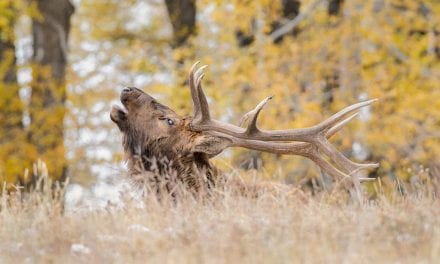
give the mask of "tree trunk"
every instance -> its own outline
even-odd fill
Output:
[[[288,21],[293,19],[299,14],[300,10],[300,5],[301,5],[300,1],[294,0],[281,0],[281,11],[280,18],[272,23],[270,33],[274,32],[278,29]],[[246,47],[252,44],[254,40],[254,32],[246,33],[239,29],[235,34],[237,42],[239,47],[242,48]],[[283,39],[285,35],[284,35],[274,39],[274,43],[279,43]],[[297,34],[298,30],[294,29],[291,33],[293,35]]]
[[[15,40],[14,31],[15,20],[17,15],[12,0],[6,8],[11,12],[4,12],[0,15],[1,21],[6,21],[6,25],[0,26],[0,121],[0,188],[4,182],[9,183],[15,183],[19,177],[24,175],[24,167],[22,155],[24,150],[24,144],[26,140],[22,125],[23,106],[19,96],[19,87],[17,82],[15,49],[14,40]],[[7,14],[13,14],[8,17]]]
[[[64,156],[64,128],[63,123],[65,112],[66,89],[65,84],[65,73],[67,61],[67,45],[70,28],[70,18],[74,11],[74,7],[69,0],[38,0],[37,3],[40,14],[41,15],[33,19],[33,27],[32,31],[33,35],[33,79],[31,100],[29,110],[31,121],[29,137],[30,141],[35,147],[40,158],[47,163],[49,173],[53,179],[58,179],[63,178],[66,174],[66,164]]]
[[[343,0],[330,0],[328,3],[328,14],[334,16],[339,15],[341,8],[342,8]]]
[[[334,96],[334,92],[340,85],[340,78],[341,78],[339,69],[335,68],[331,68],[328,72],[325,77],[325,85],[323,89],[323,99],[321,104],[323,108],[327,110],[333,102]],[[327,10],[327,15],[336,17],[341,18],[340,13],[343,7],[343,0],[329,0]],[[335,26],[334,22],[329,23],[330,31]]]
[[[185,44],[190,36],[195,34],[196,22],[196,0],[165,0],[165,2],[173,29],[173,47],[179,47]]]
[[[175,82],[175,88],[173,92],[175,98],[180,98],[175,100],[178,111],[188,111],[190,105],[186,99],[188,81],[187,76],[187,68],[184,66],[187,61],[194,61],[194,51],[191,47],[189,40],[190,37],[196,34],[196,0],[165,0],[165,2],[168,14],[173,31],[173,38],[170,46],[176,51],[173,55],[175,59],[175,64],[174,68],[177,72]],[[180,52],[181,50],[185,50],[185,52]]]

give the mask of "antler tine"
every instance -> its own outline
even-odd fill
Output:
[[[256,124],[259,114],[264,107],[268,102],[270,100],[274,97],[272,96],[268,96],[263,100],[252,110],[245,114],[242,118],[240,122],[240,126],[243,125],[246,120],[250,119],[245,133],[248,135],[254,134],[260,132],[260,130],[258,129]]]
[[[194,121],[198,123],[198,124],[202,124],[206,122],[210,121],[210,116],[209,105],[206,97],[203,91],[201,83],[205,75],[202,71],[207,67],[206,65],[201,67],[196,71],[195,75],[198,76],[195,85],[197,89],[198,99],[199,99],[200,111],[200,116]]]
[[[194,117],[200,115],[200,106],[199,99],[196,86],[195,83],[195,78],[194,73],[195,75],[195,70],[200,61],[196,61],[192,66],[189,75],[189,82],[191,94],[192,103],[193,107],[193,115]]]
[[[344,169],[348,173],[351,175],[356,173],[362,170],[367,170],[376,168],[380,167],[378,163],[369,163],[363,164],[354,162],[347,158],[330,143],[327,138],[331,137],[332,135],[340,130],[346,124],[359,114],[358,112],[348,117],[349,118],[342,119],[341,116],[345,116],[349,113],[356,112],[357,110],[370,104],[378,100],[375,99],[363,102],[347,107],[326,120],[316,127],[322,127],[322,132],[324,132],[324,135],[319,133],[314,137],[314,144],[327,156],[340,167]],[[329,126],[329,128],[325,125],[326,121]],[[336,119],[339,122],[335,122]]]
[[[200,62],[201,61],[196,61],[191,67],[190,71],[190,75],[194,73],[195,69]]]
[[[210,120],[209,107],[206,97],[201,87],[201,82],[204,76],[203,70],[208,66],[206,65],[202,66],[196,70],[196,68],[200,61],[196,61],[191,68],[189,76],[189,81],[193,106],[193,118],[192,125],[198,125]]]
[[[206,65],[201,66],[197,71],[195,71],[194,77],[195,75],[195,80],[199,79],[199,77],[203,74],[205,73],[203,73],[204,69],[205,69],[209,66]]]
[[[378,178],[359,178],[359,181],[362,182],[371,182],[376,180]]]
[[[325,120],[319,124],[313,127],[314,128],[320,130],[326,131],[332,128],[335,124],[339,123],[342,119],[348,115],[353,113],[364,107],[368,106],[377,101],[379,100],[377,99],[373,99],[357,103],[347,107],[341,110],[335,114]]]
[[[333,161],[339,166],[349,173],[354,173],[358,171],[363,170],[373,169],[379,167],[379,164],[375,163],[362,164],[354,162],[347,158],[340,152],[324,137],[320,137],[315,143],[318,148]]]
[[[328,138],[332,137],[335,134],[340,131],[343,127],[357,116],[359,115],[359,112],[358,112],[354,114],[345,119],[337,124],[327,131],[326,136]]]

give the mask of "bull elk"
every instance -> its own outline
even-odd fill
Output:
[[[281,130],[263,130],[258,128],[257,121],[260,112],[272,97],[267,97],[252,110],[243,116],[243,120],[248,122],[246,127],[221,122],[211,118],[208,102],[202,88],[203,71],[206,66],[201,67],[196,70],[198,63],[195,63],[190,70],[189,79],[193,109],[193,117],[182,117],[166,106],[158,102],[151,96],[136,88],[127,87],[122,90],[120,99],[124,107],[113,105],[110,116],[112,121],[116,123],[123,135],[123,144],[128,164],[129,174],[134,179],[145,180],[150,177],[156,182],[170,173],[174,173],[179,182],[190,189],[198,191],[203,183],[210,188],[216,185],[220,177],[218,171],[209,160],[229,147],[239,147],[276,154],[299,155],[308,158],[318,165],[323,171],[336,178],[351,178],[358,193],[361,181],[371,179],[359,178],[357,172],[366,169],[377,168],[379,164],[359,164],[348,159],[327,140],[358,114],[361,108],[371,105],[376,99],[366,101],[351,105],[333,115],[319,124],[305,128]]]

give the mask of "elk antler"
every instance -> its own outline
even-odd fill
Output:
[[[359,170],[377,168],[379,164],[364,164],[356,163],[348,159],[331,144],[328,139],[342,128],[347,123],[359,114],[360,109],[371,104],[378,99],[370,100],[354,104],[343,109],[317,125],[306,128],[291,129],[283,130],[260,130],[257,126],[257,119],[259,114],[268,101],[272,99],[272,96],[267,97],[252,110],[243,116],[242,122],[249,120],[246,128],[241,127],[211,119],[209,111],[209,106],[205,95],[202,89],[201,82],[204,76],[203,70],[207,66],[202,66],[196,72],[197,62],[192,66],[189,77],[189,81],[193,106],[193,118],[191,124],[191,129],[195,131],[205,131],[220,136],[229,138],[232,142],[231,146],[241,147],[278,154],[300,155],[308,158],[315,162],[322,170],[333,176],[340,177],[352,177],[356,186],[360,182],[356,175]],[[338,169],[325,159],[320,152],[324,154],[341,169]],[[360,180],[373,180],[368,178]],[[288,142],[290,141],[301,141],[299,142]]]

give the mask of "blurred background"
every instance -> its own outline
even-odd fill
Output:
[[[63,180],[68,176],[76,188],[97,187],[125,174],[120,133],[109,117],[110,106],[118,101],[120,89],[125,86],[137,86],[184,115],[192,113],[186,74],[196,60],[209,65],[204,83],[214,117],[236,124],[242,114],[253,108],[260,100],[269,95],[276,95],[261,115],[260,126],[267,129],[299,128],[315,124],[349,104],[372,98],[380,98],[379,102],[362,112],[360,116],[331,140],[353,160],[379,162],[381,167],[369,176],[380,177],[384,186],[397,181],[423,185],[440,175],[440,1],[404,0],[257,0],[251,1],[163,0],[0,0],[0,183],[26,185],[32,184],[37,169],[32,165],[40,159],[45,162],[51,178]],[[260,171],[263,177],[300,185],[322,186],[325,179],[313,163],[303,158],[274,155],[234,149],[225,153],[214,161],[225,171]]]

